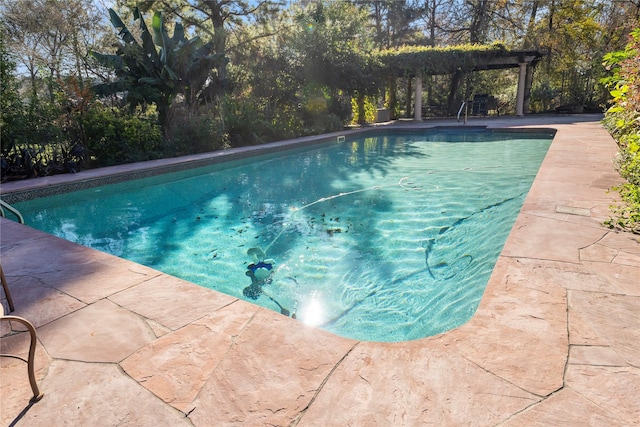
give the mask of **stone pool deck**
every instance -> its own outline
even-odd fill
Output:
[[[0,217],[1,262],[15,301],[17,315],[28,318],[38,329],[36,368],[44,399],[32,405],[25,363],[8,357],[0,360],[1,425],[27,426],[266,426],[640,426],[640,236],[610,230],[601,225],[614,196],[606,191],[621,180],[611,164],[617,146],[595,116],[474,119],[473,125],[550,127],[559,130],[500,256],[476,315],[466,324],[442,335],[404,343],[361,342],[337,337],[266,309],[200,287],[136,264],[68,242]],[[7,322],[2,322],[1,353],[27,354],[28,334],[11,332]],[[3,194],[26,183],[2,184]],[[55,179],[78,179],[82,174]],[[452,121],[435,124],[464,125]]]

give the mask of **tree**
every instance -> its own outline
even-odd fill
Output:
[[[420,8],[419,18],[421,18],[424,22],[426,27],[424,29],[427,41],[427,45],[434,47],[441,44],[445,44],[445,41],[443,33],[444,23],[449,22],[447,15],[451,8],[451,1],[447,0],[424,0],[424,1]]]
[[[353,4],[342,2],[319,2],[308,7],[296,16],[303,29],[293,42],[302,67],[302,71],[308,83],[315,83],[326,89],[332,103],[337,103],[341,93],[358,97],[361,106],[365,96],[377,94],[381,87],[379,80],[381,76],[376,72],[375,59],[372,54],[371,35],[366,25],[368,19],[366,13]]]
[[[6,43],[5,30],[4,26],[0,25],[0,127],[2,134],[0,152],[3,158],[7,157],[9,153],[16,145],[20,140],[19,134],[23,125],[21,121],[23,114],[23,107],[19,93],[19,84],[15,75],[16,67],[14,60],[9,54]],[[2,164],[3,172],[6,166]]]
[[[361,5],[369,10],[370,18],[374,32],[374,40],[375,46],[379,49],[387,49],[401,46],[405,44],[413,44],[417,41],[416,37],[417,33],[414,23],[418,19],[420,10],[417,6],[409,4],[405,1],[391,0],[360,0],[355,3]]]
[[[223,60],[223,54],[213,52],[214,42],[203,44],[199,37],[187,38],[183,25],[177,22],[174,27],[173,36],[169,36],[164,24],[161,12],[155,12],[152,21],[153,34],[148,28],[139,10],[135,9],[133,17],[139,22],[141,42],[137,40],[120,18],[116,12],[110,9],[111,21],[122,40],[115,55],[94,52],[94,56],[105,66],[114,69],[119,80],[96,85],[94,88],[98,94],[113,94],[126,91],[128,104],[134,106],[154,103],[158,110],[159,120],[164,129],[168,126],[168,113],[172,103],[178,95],[183,95],[187,106],[194,107],[204,96],[208,83],[209,73],[214,66]]]
[[[150,0],[143,2],[144,10],[154,9],[163,11],[167,16],[177,17],[185,27],[193,27],[203,40],[212,43],[212,51],[224,54],[228,58],[232,59],[236,48],[249,42],[236,36],[242,33],[241,29],[251,25],[255,27],[263,25],[268,19],[272,19],[279,10],[280,2],[269,0],[248,1],[244,0]],[[228,91],[228,74],[227,70],[229,62],[225,61],[218,61],[215,66],[214,83],[210,87],[216,91],[210,95],[221,96]],[[267,37],[276,33],[267,29],[253,36],[256,38]],[[119,0],[123,4],[140,3],[132,0]]]
[[[32,96],[37,96],[39,81],[46,81],[50,98],[53,99],[56,84],[67,75],[74,74],[81,86],[90,73],[87,60],[96,38],[101,33],[100,18],[95,7],[81,0],[0,0],[3,21],[6,27],[7,44],[16,55],[23,68],[29,73]]]

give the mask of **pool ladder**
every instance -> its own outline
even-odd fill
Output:
[[[19,223],[24,224],[25,224],[24,219],[22,215],[18,210],[7,203],[0,199],[0,216],[6,218],[6,216],[5,209],[16,216],[18,220]]]

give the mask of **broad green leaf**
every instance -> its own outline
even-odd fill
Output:
[[[154,35],[154,41],[157,46],[164,47],[163,41],[162,30],[162,16],[160,10],[154,13],[152,20],[152,27]]]
[[[628,85],[622,85],[617,88],[610,91],[611,96],[615,98],[619,98],[623,97],[627,93],[629,88]]]
[[[174,32],[173,37],[174,45],[187,42],[187,39],[185,37],[184,28],[182,24],[178,23],[176,23],[174,27]]]
[[[143,43],[143,48],[145,53],[151,61],[152,63],[157,64],[160,60],[154,44],[153,38],[147,27],[145,22],[142,16],[140,16],[140,22],[141,36]]]
[[[117,14],[113,9],[109,8],[108,10],[109,12],[111,22],[114,27],[118,30],[119,34],[125,43],[133,43],[137,44],[137,42],[126,26]]]

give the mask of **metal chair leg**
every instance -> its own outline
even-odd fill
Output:
[[[21,317],[9,315],[4,316],[4,307],[3,305],[0,320],[13,321],[20,323],[26,327],[30,335],[30,342],[28,356],[26,360],[20,357],[12,355],[0,355],[1,356],[5,356],[14,357],[27,362],[28,376],[33,395],[30,402],[38,402],[44,394],[39,390],[35,376],[35,353],[37,342],[36,330],[32,323],[26,319]],[[0,280],[6,296],[10,311],[12,313],[15,309],[9,288],[1,266],[0,264]]]
[[[43,394],[38,387],[35,376],[35,369],[34,365],[36,345],[37,344],[36,331],[34,326],[27,320],[21,317],[15,316],[1,316],[0,320],[14,321],[23,325],[28,329],[30,336],[30,342],[27,364],[29,380],[33,394],[31,401],[36,402],[40,400],[43,396]],[[19,358],[23,360],[25,359]]]
[[[0,264],[0,280],[9,305],[10,312],[13,312],[15,309],[7,282],[2,269],[2,267]]]
[[[30,343],[28,357],[26,361],[27,363],[29,381],[33,392],[33,396],[31,401],[35,402],[41,399],[43,395],[40,391],[37,384],[35,376],[35,353],[37,341],[35,327],[27,320],[21,317],[15,316],[2,316],[0,320],[14,321],[23,325],[28,329],[30,336]]]

